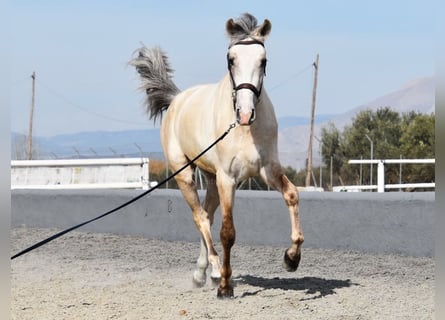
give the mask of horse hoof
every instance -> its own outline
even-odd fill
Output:
[[[217,291],[217,297],[220,299],[233,298],[234,294],[233,289],[233,287],[221,288],[220,286]]]
[[[204,281],[198,281],[195,279],[194,278],[192,282],[193,284],[193,288],[200,288],[204,287],[206,282]]]
[[[221,278],[219,277],[215,277],[211,276],[210,278],[211,280],[212,286],[215,287],[219,286]]]
[[[203,287],[206,283],[206,278],[205,274],[204,277],[201,276],[195,272],[192,279],[193,283],[193,287],[195,288],[199,288]]]
[[[210,275],[210,278],[216,280],[214,281],[219,281],[221,278],[221,274],[219,270],[213,270]]]
[[[298,254],[295,258],[296,259],[291,259],[288,254],[286,249],[283,262],[283,267],[289,272],[295,272],[297,269],[300,261],[301,255],[301,253]]]

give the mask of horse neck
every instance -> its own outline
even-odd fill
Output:
[[[226,73],[226,74],[219,83],[219,87],[220,93],[229,96],[231,100],[232,98],[232,93],[233,87],[229,72]]]
[[[228,73],[219,81],[217,88],[217,99],[215,100],[216,104],[216,108],[215,112],[219,113],[221,117],[222,116],[233,117],[234,113],[234,107],[232,97],[232,92],[233,88],[231,80],[229,73]]]

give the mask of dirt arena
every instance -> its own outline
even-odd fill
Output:
[[[189,319],[421,319],[434,319],[434,260],[430,258],[407,257],[395,255],[375,255],[346,251],[304,248],[300,265],[296,273],[288,273],[280,266],[285,248],[280,247],[235,245],[232,252],[233,279],[235,286],[235,295],[233,299],[220,300],[216,298],[216,289],[210,281],[204,288],[193,288],[191,279],[199,249],[199,243],[167,242],[136,237],[80,232],[72,232],[36,250],[11,261],[11,319]],[[55,233],[56,229],[11,229],[12,254]]]

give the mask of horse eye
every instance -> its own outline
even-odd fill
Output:
[[[228,58],[228,62],[229,66],[233,66],[234,64],[234,58]]]
[[[261,62],[261,67],[264,68],[265,68],[267,63],[267,59],[262,59]]]

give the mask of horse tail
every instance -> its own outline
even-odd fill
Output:
[[[162,118],[162,114],[169,106],[173,99],[180,91],[172,80],[173,69],[171,69],[167,56],[159,47],[149,48],[143,47],[135,51],[139,54],[128,63],[135,67],[141,78],[142,83],[140,88],[146,92],[146,99],[145,103],[146,107],[146,111],[150,119],[154,119],[155,123],[158,116]]]

